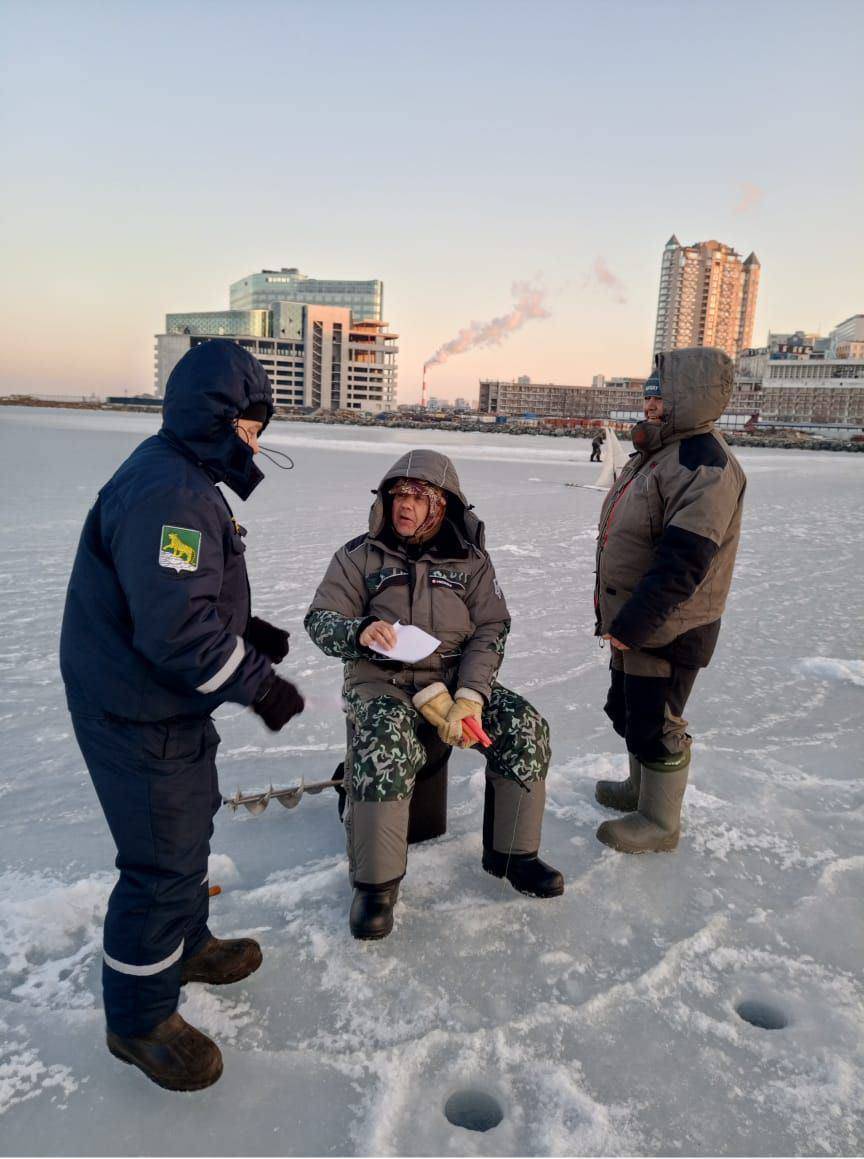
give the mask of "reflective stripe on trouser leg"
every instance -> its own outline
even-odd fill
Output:
[[[214,798],[212,790],[218,735],[209,719],[170,724],[135,724],[101,718],[75,717],[72,722],[118,851],[116,865],[121,873],[109,900],[104,932],[103,995],[109,1029],[124,1037],[145,1034],[177,1009],[182,955],[191,948],[188,936],[194,918],[201,914]]]

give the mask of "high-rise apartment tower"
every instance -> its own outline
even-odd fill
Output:
[[[761,266],[754,252],[744,261],[731,247],[714,240],[683,247],[674,234],[666,244],[663,253],[654,346],[654,352],[693,346],[722,347],[733,359],[751,343]]]

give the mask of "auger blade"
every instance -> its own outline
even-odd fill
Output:
[[[285,809],[292,809],[298,806],[305,790],[302,783],[295,788],[279,791],[273,794],[273,795]]]
[[[308,785],[301,779],[299,785],[284,789],[274,789],[272,784],[266,792],[245,794],[239,787],[232,798],[223,798],[223,804],[230,807],[235,813],[240,806],[245,807],[251,814],[258,815],[266,809],[271,799],[277,800],[286,809],[295,809],[305,793],[318,794],[327,788],[341,785],[341,781],[329,780]]]

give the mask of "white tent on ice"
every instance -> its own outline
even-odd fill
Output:
[[[605,436],[605,451],[601,470],[595,481],[589,484],[579,483],[568,483],[567,486],[578,486],[605,491],[609,489],[617,479],[628,459],[628,455],[612,428],[604,426]]]

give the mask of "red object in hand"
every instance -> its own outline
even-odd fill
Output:
[[[221,886],[218,885],[214,885],[208,888],[208,896],[212,897],[220,895],[222,891]]]
[[[462,720],[463,735],[465,735],[480,743],[482,747],[490,747],[492,743],[491,739],[484,731],[481,724],[474,717],[467,717]]]

